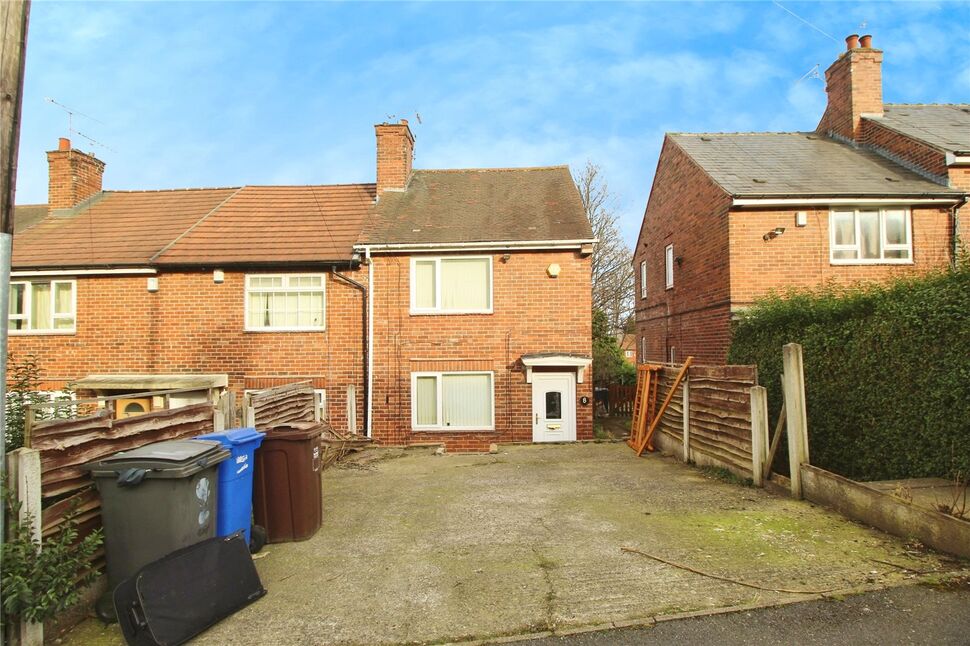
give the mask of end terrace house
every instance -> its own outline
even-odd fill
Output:
[[[827,106],[815,132],[667,133],[663,145],[634,256],[636,329],[639,361],[680,360],[691,354],[702,362],[724,363],[730,343],[732,317],[771,292],[836,284],[882,281],[944,268],[958,257],[961,231],[965,243],[970,207],[965,206],[970,185],[970,104],[918,105],[883,103],[882,51],[872,47],[871,37],[848,37],[848,48],[826,71]]]
[[[414,137],[406,121],[377,125],[377,182],[345,185],[259,186],[142,191],[102,190],[103,162],[63,140],[49,154],[49,204],[17,206],[10,310],[11,352],[38,356],[46,390],[74,389],[112,395],[172,388],[228,388],[238,393],[304,380],[313,383],[320,412],[336,429],[369,436],[381,444],[445,443],[450,450],[480,450],[497,441],[569,441],[592,437],[590,283],[591,231],[568,168],[412,170]],[[132,414],[151,406],[150,399],[133,402]]]

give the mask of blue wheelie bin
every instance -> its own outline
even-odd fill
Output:
[[[250,427],[226,430],[222,432],[198,436],[194,439],[218,441],[231,452],[230,458],[220,463],[218,470],[219,494],[217,501],[216,534],[220,536],[228,536],[241,530],[244,532],[246,541],[250,544],[251,536],[254,454],[262,442],[265,434]]]

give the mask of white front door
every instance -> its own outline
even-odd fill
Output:
[[[576,431],[575,373],[538,373],[534,372],[532,376],[533,394],[533,442],[576,441]]]

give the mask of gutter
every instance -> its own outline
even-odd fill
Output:
[[[964,199],[962,195],[945,195],[914,197],[901,196],[897,197],[852,196],[828,197],[778,197],[774,196],[734,197],[732,201],[732,207],[741,207],[750,206],[759,207],[782,206],[811,205],[848,205],[871,204],[935,204],[944,205],[958,203]]]
[[[428,251],[509,250],[513,249],[528,250],[551,249],[580,249],[585,245],[591,245],[597,243],[598,239],[589,239],[509,241],[445,242],[447,243],[394,243],[359,245],[354,246],[354,250],[365,250],[369,253],[411,251]]]
[[[11,277],[23,277],[66,276],[97,275],[153,275],[158,273],[156,269],[152,268],[115,268],[93,269],[49,269],[27,270],[19,270],[11,272]]]
[[[370,402],[371,398],[370,389],[370,372],[369,357],[370,339],[368,335],[369,325],[369,314],[370,292],[366,286],[338,272],[335,266],[331,273],[333,277],[339,279],[358,290],[362,293],[362,318],[361,325],[363,350],[362,358],[365,403],[364,410],[364,425],[367,430],[367,437],[370,437]]]

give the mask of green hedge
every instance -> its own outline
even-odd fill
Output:
[[[917,279],[901,280],[888,285],[846,289],[826,288],[810,293],[791,293],[759,302],[736,321],[728,363],[758,365],[760,383],[768,388],[772,428],[781,404],[782,345],[793,341],[803,345],[811,463],[854,479],[863,480],[937,476],[970,475],[970,264],[963,262],[959,268]]]

